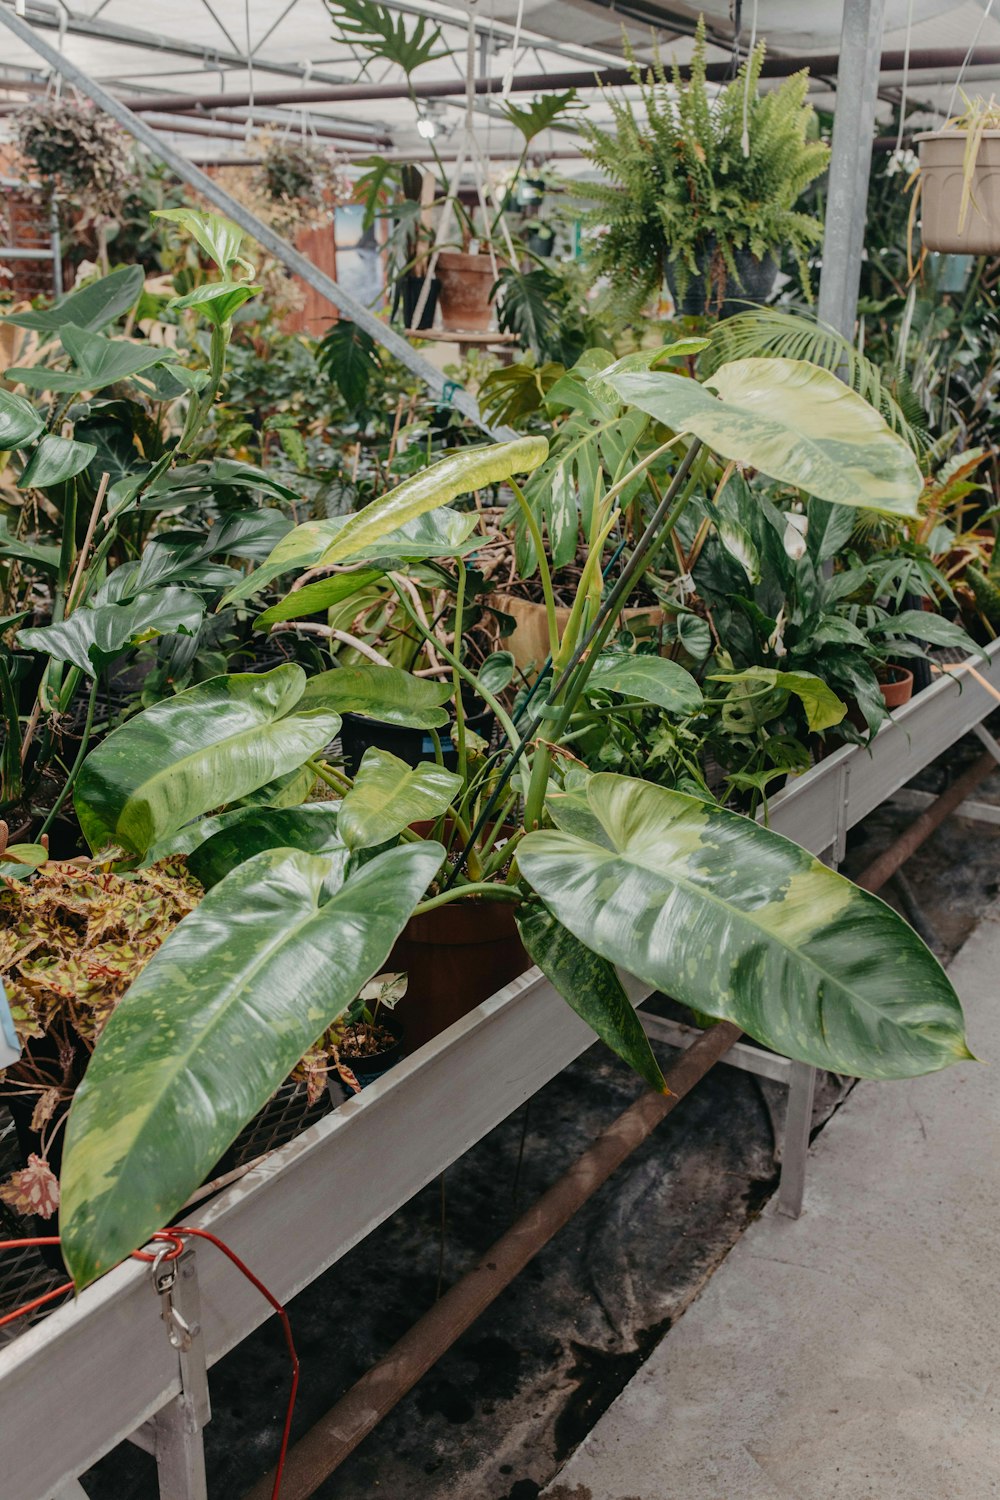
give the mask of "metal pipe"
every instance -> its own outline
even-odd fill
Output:
[[[137,96],[124,100],[135,113],[149,109],[162,110],[223,108],[254,103],[263,106],[341,102],[380,101],[412,97],[423,99],[460,96],[466,89],[459,77],[411,83],[348,83],[255,91],[252,100],[249,93],[221,92],[184,97],[174,94]],[[591,89],[600,86],[626,86],[633,82],[631,71],[626,67],[597,70],[526,74],[513,78],[513,92],[563,91],[570,88]],[[760,75],[765,78],[784,78],[807,67],[813,75],[838,73],[840,53],[811,57],[766,57]],[[910,75],[924,68],[959,68],[964,57],[962,49],[915,49],[910,55]],[[479,76],[472,84],[477,96],[502,92],[503,78],[499,76]],[[881,54],[881,68],[888,72],[902,71],[904,54],[899,50]],[[709,64],[705,71],[710,82],[726,82],[730,74],[730,62]],[[978,63],[1000,64],[1000,46],[977,51]],[[681,65],[681,76],[687,76],[688,66]]]
[[[857,877],[855,883],[864,890],[876,892],[941,824],[997,767],[997,762],[991,753],[984,753],[891,844]]]
[[[591,1144],[565,1173],[490,1248],[475,1267],[446,1292],[291,1450],[286,1459],[282,1488],[282,1500],[307,1500],[402,1398],[656,1128],[741,1036],[740,1028],[723,1021],[703,1032],[664,1072],[670,1094],[646,1091]],[[274,1478],[271,1473],[251,1490],[244,1500],[270,1500]]]
[[[107,113],[160,160],[286,266],[390,352],[442,399],[447,391],[452,406],[496,439],[507,440],[517,436],[509,427],[495,427],[485,421],[473,396],[454,384],[411,345],[285,239],[234,199],[216,180],[200,170],[168,143],[145,121],[135,115],[6,7],[0,6],[0,23],[45,59],[49,66]]]

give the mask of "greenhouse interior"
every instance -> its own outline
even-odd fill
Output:
[[[0,1500],[985,1500],[1000,1493],[997,1410],[1000,1015],[1000,707],[1000,3],[988,0],[159,0],[0,1]]]

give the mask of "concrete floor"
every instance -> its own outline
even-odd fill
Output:
[[[781,1218],[770,1204],[547,1489],[546,1500],[984,1500],[1000,1494],[1000,1306],[996,1278],[1000,1199],[1000,1101],[995,1068],[970,1064],[901,1084],[860,1083],[818,1137],[811,1156],[805,1213],[798,1222]],[[986,1060],[1000,1059],[1000,902],[993,903],[961,949],[950,970],[967,1009],[972,1049]]]

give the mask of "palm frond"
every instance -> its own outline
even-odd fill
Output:
[[[919,459],[927,451],[926,417],[909,384],[895,376],[889,377],[835,329],[805,313],[795,313],[776,308],[758,307],[720,322],[711,334],[710,343],[700,359],[701,374],[708,375],[732,360],[756,357],[777,357],[804,360],[841,375],[852,389],[883,415],[889,426],[909,445]]]

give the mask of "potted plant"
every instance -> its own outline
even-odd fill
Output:
[[[947,978],[915,934],[888,908],[777,835],[738,814],[629,776],[587,773],[562,744],[575,710],[595,684],[633,701],[702,690],[679,663],[652,656],[625,662],[606,649],[620,607],[694,499],[692,473],[703,455],[748,466],[840,507],[914,515],[921,479],[911,454],[874,409],[830,374],[797,361],[754,360],[717,370],[709,388],[670,371],[611,367],[598,384],[659,423],[663,441],[595,495],[588,562],[566,630],[558,631],[549,583],[545,588],[554,669],[515,713],[446,646],[461,762],[454,774],[436,761],[412,768],[377,753],[353,781],[324,757],[344,709],[373,702],[389,669],[371,662],[366,676],[336,668],[311,676],[291,663],[265,673],[221,675],[131,717],[85,757],[73,793],[82,828],[95,854],[139,867],[185,848],[213,865],[211,889],[151,959],[107,1024],[70,1111],[62,1175],[64,1249],[77,1285],[84,1285],[130,1251],[179,1206],[253,1111],[386,963],[409,918],[455,906],[509,905],[527,952],[579,1013],[657,1088],[663,1080],[616,972],[616,965],[704,1013],[733,1020],[761,1042],[821,1067],[873,1077],[911,1076],[967,1057],[959,1003]],[[384,569],[384,550],[405,526],[485,483],[507,479],[549,578],[536,519],[515,477],[544,461],[544,440],[524,439],[450,457],[351,516],[320,554],[324,568]],[[620,498],[670,453],[674,469],[620,576],[602,588],[603,540],[621,521]],[[462,739],[461,683],[468,681],[494,710],[505,740],[492,755]],[[318,778],[344,794],[338,804],[297,803]],[[425,629],[402,582],[396,585],[415,630]],[[920,994],[919,1015],[900,1006],[900,995]],[[317,582],[342,590],[344,572]],[[161,1032],[166,1007],[176,1040]],[[833,410],[829,432],[815,416]],[[435,838],[413,826],[431,821]]]
[[[335,1047],[336,1064],[330,1075],[330,1095],[335,1104],[381,1077],[403,1057],[403,1028],[394,1016],[395,1008],[407,993],[407,977],[405,973],[386,972],[375,976],[362,990],[359,996],[347,1010],[331,1044]]]
[[[691,315],[731,310],[741,300],[766,300],[775,283],[779,253],[789,249],[797,264],[803,293],[811,299],[808,254],[821,242],[822,225],[794,207],[801,193],[826,167],[829,149],[813,136],[815,116],[805,102],[809,76],[803,70],[762,94],[757,86],[765,48],[761,42],[744,62],[736,79],[712,95],[706,85],[705,28],[700,20],[688,79],[674,66],[672,78],[658,61],[646,75],[632,59],[633,80],[641,96],[641,113],[629,100],[605,93],[615,121],[612,131],[585,121],[582,127],[587,154],[603,177],[584,189],[593,203],[590,260],[596,274],[608,277],[612,295],[625,314],[635,314],[668,280],[678,311]]]
[[[947,121],[943,129],[918,134],[920,161],[919,183],[922,244],[929,250],[962,254],[996,254],[1000,249],[1000,108],[992,98],[988,101],[980,96],[971,101],[963,95],[966,107],[963,113]]]

